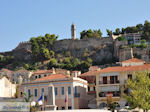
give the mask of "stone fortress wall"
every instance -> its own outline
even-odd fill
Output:
[[[53,46],[52,50],[57,53],[61,53],[66,51],[70,51],[72,56],[74,56],[78,58],[81,58],[85,49],[89,49],[88,50],[90,54],[90,57],[95,59],[96,60],[100,61],[105,58],[108,59],[112,59],[113,55],[113,39],[108,37],[105,37],[100,39],[96,38],[82,39],[81,40],[73,39],[67,39],[59,40],[55,41]],[[30,42],[21,42],[16,48],[12,50],[12,54],[20,60],[30,60],[31,58],[31,46]],[[92,51],[95,50],[95,52]]]
[[[78,58],[81,58],[83,53],[85,49],[88,49],[89,51],[90,57],[94,59],[96,61],[102,61],[103,59],[107,59],[112,60],[114,57],[118,59],[121,61],[128,59],[132,57],[132,53],[135,56],[140,58],[148,62],[150,62],[150,48],[133,48],[133,50],[130,49],[132,48],[120,48],[120,46],[127,45],[127,42],[125,41],[121,41],[113,40],[113,38],[109,37],[104,37],[100,39],[96,38],[83,39],[79,40],[75,39],[69,39],[57,40],[54,44],[52,50],[53,48],[54,52],[59,53],[67,51],[70,51],[72,55]],[[17,57],[18,60],[30,60],[31,58],[31,45],[29,41],[25,42],[21,42],[16,48],[9,52],[5,52],[1,53],[0,54],[7,55],[12,55],[16,57]],[[93,51],[94,49],[95,51],[95,52]]]
[[[100,39],[96,38],[83,39],[79,40],[68,39],[60,40],[56,41],[54,44],[53,50],[57,52],[58,51],[66,50],[71,49],[83,49],[92,47],[96,47],[95,48],[100,46],[107,45],[113,45],[113,41],[112,38],[106,37]]]
[[[29,41],[24,41],[26,42],[20,42],[18,46],[14,49],[12,50],[17,50],[22,49],[31,50],[31,45]]]

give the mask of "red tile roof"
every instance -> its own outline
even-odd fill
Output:
[[[73,71],[70,73],[74,73],[79,72],[81,71]]]
[[[95,76],[100,72],[98,71],[88,71],[90,72],[86,72],[80,75],[81,76]]]
[[[33,73],[34,74],[41,74],[52,73],[54,71],[52,70],[40,70]]]
[[[68,70],[64,69],[55,69],[56,74],[67,74],[68,72]]]
[[[97,66],[92,66],[88,69],[95,69],[93,70],[101,69]]]
[[[51,75],[34,80],[37,81],[41,81],[52,80],[61,79],[70,78],[70,76],[61,74],[55,74]]]
[[[99,71],[101,73],[106,73],[115,72],[119,72],[132,71],[143,71],[150,70],[150,64],[144,64],[144,65],[130,66],[124,67],[120,66],[112,67],[105,68]]]
[[[7,73],[7,74],[11,74],[12,71],[8,69],[4,68],[0,70]]]
[[[145,62],[145,61],[135,58],[131,58],[133,59],[126,60],[121,63],[125,63],[136,62]]]

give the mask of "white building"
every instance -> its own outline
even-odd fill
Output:
[[[6,77],[1,77],[0,80],[0,97],[14,97],[14,96],[16,92],[16,84],[12,84]]]

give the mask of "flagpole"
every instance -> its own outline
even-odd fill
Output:
[[[42,93],[43,97],[42,99],[43,101],[43,109],[42,109],[44,112],[44,92]]]
[[[68,110],[68,91],[66,91],[65,102],[65,109]]]

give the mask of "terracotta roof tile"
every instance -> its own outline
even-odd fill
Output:
[[[56,74],[67,74],[68,72],[68,70],[64,69],[57,69],[55,70]]]
[[[88,71],[90,72],[86,72],[80,75],[81,76],[95,76],[100,72],[98,71]]]
[[[33,73],[34,74],[40,74],[51,73],[54,71],[52,70],[40,70]]]
[[[124,67],[120,66],[112,67],[105,68],[99,71],[101,73],[106,73],[115,72],[119,72],[132,71],[143,71],[150,70],[150,64],[143,64],[145,65],[131,66]]]
[[[81,71],[73,71],[70,73],[74,73],[79,72]]]
[[[128,60],[122,61],[122,63],[126,63],[135,62],[145,62],[145,61],[135,58],[133,58]]]
[[[55,74],[51,75],[34,80],[37,81],[41,81],[52,80],[61,79],[70,78],[70,76],[61,74]]]
[[[1,70],[1,71],[6,72],[9,74],[11,74],[12,71],[8,69],[4,68],[2,69]]]

